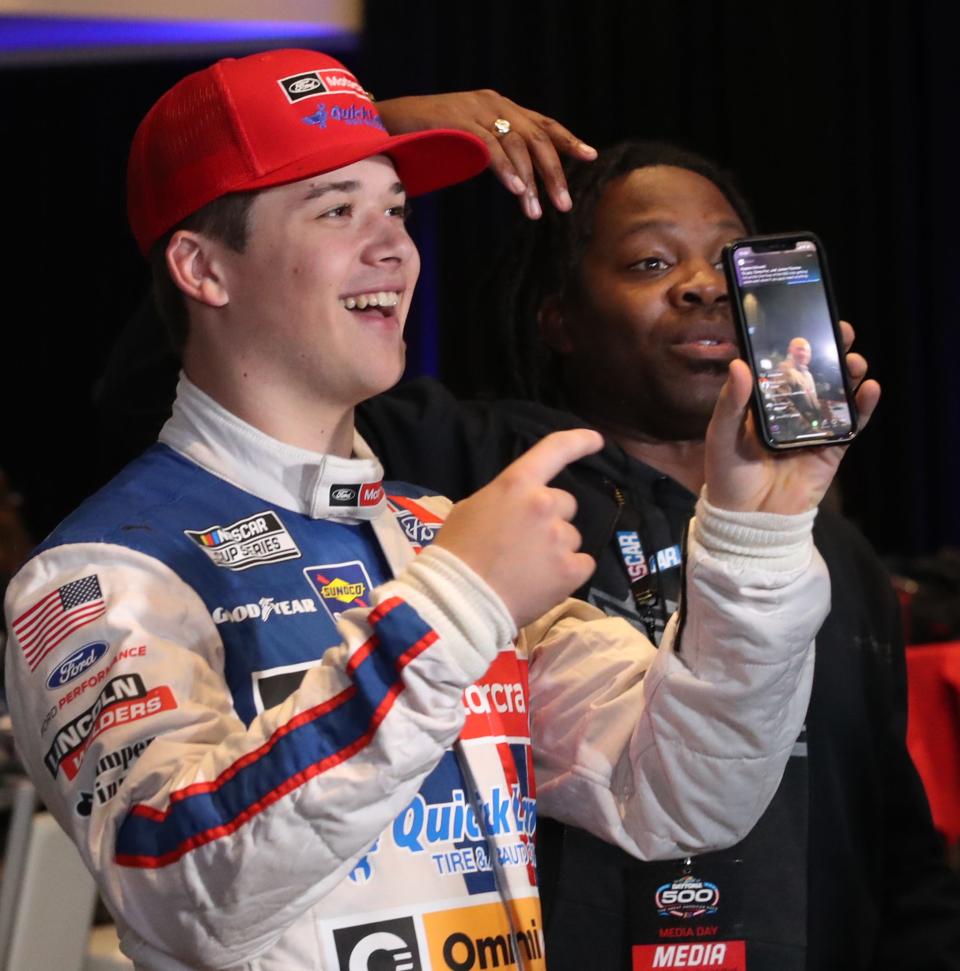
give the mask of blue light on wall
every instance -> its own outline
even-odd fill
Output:
[[[61,60],[103,59],[120,56],[153,57],[223,48],[280,46],[300,40],[322,41],[324,49],[333,52],[354,49],[358,44],[358,36],[341,26],[321,23],[259,20],[226,21],[220,20],[149,20],[58,17],[0,16],[0,63],[47,62]]]

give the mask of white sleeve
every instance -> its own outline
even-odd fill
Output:
[[[810,538],[814,513],[797,516],[727,513],[700,500],[688,534],[683,609],[671,618],[659,649],[623,620],[604,617],[587,604],[557,608],[533,634],[530,669],[532,730],[538,793],[538,813],[582,828],[642,859],[674,858],[733,845],[746,835],[772,800],[805,717],[813,676],[814,638],[829,609],[829,575]]]
[[[294,920],[335,886],[409,801],[458,734],[465,718],[461,692],[481,675],[515,630],[502,602],[449,552],[427,549],[395,580],[374,589],[370,608],[355,608],[339,616],[343,644],[330,648],[289,698],[245,726],[234,710],[224,677],[224,649],[215,624],[197,593],[161,562],[136,551],[107,544],[74,544],[43,552],[28,563],[8,590],[7,692],[19,747],[43,800],[76,842],[114,914],[149,944],[194,966],[225,967],[248,961],[273,943]],[[69,582],[93,575],[97,577],[105,611],[57,645],[58,662],[88,643],[102,641],[107,652],[91,671],[90,689],[79,697],[47,687],[47,663],[31,671],[29,612]],[[121,787],[103,804],[94,796],[98,762],[131,764]]]

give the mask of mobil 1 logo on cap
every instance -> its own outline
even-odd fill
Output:
[[[279,79],[278,83],[283,90],[289,102],[294,103],[302,99],[327,93],[328,89],[321,77],[319,71],[311,71]]]

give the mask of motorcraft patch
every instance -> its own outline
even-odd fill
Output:
[[[268,509],[225,526],[214,525],[201,530],[184,530],[184,534],[196,544],[212,561],[215,565],[235,571],[241,571],[257,566],[280,562],[301,557],[301,552],[275,512]]]
[[[368,507],[377,505],[382,499],[385,493],[380,481],[372,483],[354,483],[334,484],[330,486],[329,499],[331,507]]]
[[[344,70],[335,68],[327,68],[288,76],[277,80],[287,99],[292,104],[304,99],[331,94],[346,93],[369,100],[369,95],[352,74]]]

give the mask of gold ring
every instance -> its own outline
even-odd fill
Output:
[[[511,124],[508,120],[501,118],[497,118],[494,122],[492,127],[497,136],[502,137],[509,133],[511,130]]]

